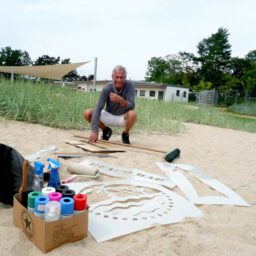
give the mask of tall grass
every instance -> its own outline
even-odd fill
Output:
[[[17,81],[12,84],[9,80],[0,80],[0,116],[10,119],[42,124],[43,125],[61,128],[85,129],[89,129],[90,125],[83,120],[83,109],[95,107],[99,94],[97,93],[83,93],[75,90],[64,88],[54,84],[25,82],[23,81]],[[234,116],[230,116],[216,108],[200,106],[194,106],[190,104],[184,104],[142,99],[136,99],[136,111],[138,115],[138,121],[133,130],[135,132],[141,132],[141,131],[161,133],[178,133],[185,130],[184,122],[189,122],[241,130],[256,132],[256,120]]]
[[[247,103],[235,104],[229,107],[229,110],[236,113],[247,115],[254,115],[256,118],[256,102],[249,102]]]
[[[80,129],[85,127],[85,124],[83,120],[83,109],[94,106],[96,101],[96,96],[92,94],[83,94],[77,91],[62,88],[57,85],[55,85],[44,83],[31,83],[22,81],[18,81],[12,84],[4,80],[0,81],[0,115],[10,119],[12,119],[34,123],[39,123],[48,126],[63,128],[76,128]]]

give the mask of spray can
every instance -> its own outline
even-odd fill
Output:
[[[59,175],[58,170],[60,167],[60,163],[55,159],[49,158],[48,160],[49,164],[48,168],[50,171],[50,177],[48,185],[48,187],[54,187],[55,189],[59,186],[60,186],[61,182],[60,184],[60,179]]]
[[[74,212],[74,199],[69,197],[63,197],[60,199],[61,207],[61,218],[64,219],[72,216]]]
[[[35,204],[35,200],[37,197],[42,195],[42,193],[38,191],[33,191],[29,193],[28,196],[28,208],[27,206],[28,211],[33,212],[34,212]]]
[[[74,200],[74,214],[78,214],[84,212],[86,210],[87,206],[87,196],[84,194],[75,194],[73,198]]]
[[[35,168],[33,184],[33,191],[38,191],[42,192],[41,191],[44,187],[44,181],[43,172],[44,164],[42,162],[36,161],[34,163]]]
[[[37,196],[35,199],[35,201],[34,214],[38,217],[43,219],[45,214],[45,207],[46,203],[47,203],[51,200],[48,197],[44,196]]]

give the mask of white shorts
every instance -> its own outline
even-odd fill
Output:
[[[108,112],[104,110],[102,110],[100,118],[100,121],[106,126],[110,126],[123,127],[125,126],[125,122],[124,115],[113,115]]]

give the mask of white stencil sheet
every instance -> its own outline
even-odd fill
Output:
[[[181,190],[189,200],[195,204],[219,204],[230,205],[247,206],[251,206],[247,202],[231,189],[226,186],[217,180],[209,176],[201,171],[197,168],[191,165],[185,164],[172,164],[164,162],[156,162],[157,166],[169,176]],[[179,168],[187,172],[195,177],[213,189],[223,194],[225,196],[204,196],[200,197],[196,191],[194,187],[182,173],[178,171],[174,171],[176,167]]]
[[[139,181],[125,180],[119,180],[121,181],[105,182],[77,182],[69,183],[69,188],[74,190],[78,193],[85,193],[89,198],[92,192],[99,194],[105,193],[107,195],[107,199],[96,203],[90,204],[89,213],[89,230],[97,242],[105,241],[111,239],[154,226],[179,222],[189,217],[201,217],[202,213],[195,205],[170,190],[156,184],[144,183]],[[120,193],[126,195],[120,197]]]
[[[99,172],[110,176],[129,179],[145,182],[148,182],[165,186],[166,187],[173,188],[175,185],[173,181],[167,177],[162,177],[162,176],[146,172],[141,170],[135,169],[130,169],[102,162],[97,161],[89,158],[84,161],[80,162],[81,165],[90,166],[95,166],[99,168]]]

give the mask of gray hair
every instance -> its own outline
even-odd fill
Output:
[[[127,74],[126,68],[120,65],[116,65],[118,66],[115,66],[112,72],[112,74],[113,76],[115,72],[120,70],[124,72],[126,78]]]

